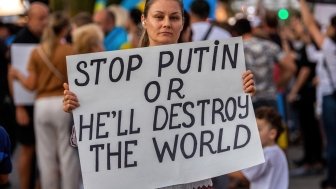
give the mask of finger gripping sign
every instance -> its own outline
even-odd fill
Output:
[[[264,159],[250,96],[244,93],[242,88],[242,74],[245,70],[242,38],[232,38],[224,41],[207,41],[141,48],[126,50],[67,56],[67,64],[70,89],[77,95],[80,105],[73,113],[79,151],[82,172],[85,189],[134,188],[150,189],[196,181],[221,175],[262,163]]]

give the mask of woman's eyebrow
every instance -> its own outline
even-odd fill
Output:
[[[165,14],[165,12],[157,10],[158,11],[154,11],[154,15],[156,13]],[[169,15],[177,14],[181,13],[177,11],[175,12],[169,13]]]

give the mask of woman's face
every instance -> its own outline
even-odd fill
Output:
[[[179,37],[183,27],[183,18],[180,5],[176,0],[156,0],[151,6],[148,11],[147,18],[142,17],[143,23],[148,35],[149,41],[149,46],[163,45],[168,44],[172,44],[177,43]]]

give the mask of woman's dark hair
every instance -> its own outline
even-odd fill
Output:
[[[202,19],[207,19],[209,17],[210,11],[210,6],[208,2],[204,0],[194,0],[190,6],[190,11],[198,17]]]
[[[277,130],[277,135],[275,139],[277,141],[280,135],[284,130],[284,126],[280,115],[279,114],[274,108],[270,107],[265,107],[265,106],[256,109],[255,114],[257,119],[261,119],[265,120],[270,123],[270,127]]]
[[[186,31],[189,26],[190,28],[190,17],[188,13],[184,10],[184,22],[180,37],[179,36],[178,43],[180,43],[184,42],[182,39],[182,35],[184,32],[188,32]],[[192,41],[192,31],[190,31],[191,32],[190,39],[188,40]]]
[[[336,15],[334,15],[330,20],[330,24],[333,28],[334,30],[334,34],[331,38],[334,42],[335,44],[336,42]]]
[[[247,33],[251,33],[252,32],[252,28],[250,22],[246,18],[242,18],[237,20],[234,26],[234,32],[239,36],[243,35]]]
[[[278,28],[278,20],[277,13],[273,11],[267,11],[264,19],[265,21],[265,23],[268,27],[276,29]]]
[[[149,44],[149,40],[147,32],[144,28],[140,39],[140,45],[138,46],[143,47],[147,47]],[[146,0],[144,8],[144,9],[143,15],[146,19],[148,15],[148,12],[151,6],[156,0]],[[174,0],[178,2],[181,8],[182,13],[182,17],[184,17],[183,4],[182,0]]]
[[[138,9],[136,8],[132,8],[134,9],[131,9],[129,13],[130,17],[130,18],[134,23],[135,25],[139,25],[141,22],[141,16],[142,12]]]

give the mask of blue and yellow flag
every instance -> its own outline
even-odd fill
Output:
[[[121,5],[121,6],[127,10],[129,10],[133,8],[136,8],[142,11],[144,10],[144,8],[145,0],[122,0]]]
[[[96,0],[94,8],[94,12],[100,11],[101,10],[105,8],[107,4],[107,0]]]
[[[144,10],[144,8],[145,0],[122,0],[121,4],[124,9],[129,10],[133,8],[137,8],[142,11]],[[216,2],[218,0],[207,0],[210,6],[210,13],[209,17],[211,18],[215,18],[215,14]],[[189,11],[190,8],[189,8],[193,0],[183,0],[184,5],[184,9],[188,11]]]

